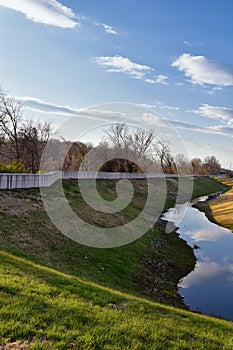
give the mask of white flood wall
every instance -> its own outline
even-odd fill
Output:
[[[60,179],[106,179],[110,180],[117,179],[138,179],[153,178],[166,176],[167,177],[176,177],[179,175],[147,174],[130,173],[114,172],[97,172],[93,171],[79,172],[69,172],[55,171],[50,173],[42,174],[34,174],[4,173],[0,173],[0,190],[9,189],[37,188],[42,187],[48,187]],[[192,175],[185,175],[188,176],[194,176]]]

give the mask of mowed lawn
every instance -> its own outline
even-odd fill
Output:
[[[121,350],[128,349],[137,350],[176,349],[231,350],[233,346],[233,322],[226,321],[197,314],[187,311],[170,307],[106,288],[79,278],[50,269],[4,252],[0,252],[0,350],[30,349],[39,350],[45,349],[110,350]]]
[[[233,231],[233,179],[221,178],[217,178],[218,181],[228,186],[231,186],[231,189],[226,192],[220,196],[216,199],[210,202],[210,206],[211,212],[215,221],[220,225],[225,227],[228,228]]]

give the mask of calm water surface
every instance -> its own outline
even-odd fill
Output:
[[[197,258],[197,263],[195,269],[188,275],[180,281],[180,287],[179,292],[184,298],[185,303],[193,310],[202,312],[202,313],[221,317],[233,320],[233,233],[229,230],[212,223],[206,218],[205,214],[201,212],[197,209],[192,207],[191,203],[182,204],[170,209],[163,217],[165,220],[172,221],[175,225],[179,227],[178,232],[183,239],[185,239],[190,246],[198,245],[199,249],[195,250],[195,254]]]

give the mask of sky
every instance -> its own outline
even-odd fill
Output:
[[[77,118],[81,130],[86,132],[85,141],[98,142],[102,123],[123,122],[138,123],[137,116],[128,118],[126,113],[121,113],[119,118],[111,104],[120,102],[138,105],[142,109],[146,108],[143,113],[144,128],[158,130],[158,115],[170,125],[183,141],[189,157],[199,157],[203,160],[206,156],[215,155],[224,167],[233,167],[233,24],[232,18],[233,8],[233,0],[198,0],[194,1],[180,0],[33,0],[0,0],[0,82],[1,88],[17,98],[25,107],[25,116],[44,120],[52,120],[55,126],[59,126],[71,117]],[[160,134],[161,138],[169,140],[172,149],[174,141],[171,134],[164,129]],[[102,115],[96,106],[110,103],[105,109],[109,112]],[[91,115],[82,112],[90,107],[94,108]],[[95,131],[87,131],[95,125]]]

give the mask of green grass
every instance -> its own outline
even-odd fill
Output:
[[[8,344],[20,340],[32,349],[78,349],[83,350],[98,349],[115,350],[130,349],[134,350],[167,349],[233,349],[233,323],[158,304],[109,289],[83,280],[33,263],[1,251],[0,288],[0,316],[1,320],[0,331],[1,344]]]
[[[229,188],[228,186],[215,180],[214,178],[206,177],[197,177],[194,182],[193,198],[197,198],[202,196],[214,193],[228,190]]]
[[[73,241],[61,234],[51,222],[44,209],[37,190],[19,190],[15,191],[0,191],[0,216],[1,220],[0,237],[0,245],[4,250],[43,265],[54,268],[65,273],[69,273],[106,286],[110,286],[118,290],[148,297],[154,300],[180,306],[182,305],[180,298],[170,298],[176,294],[176,285],[179,279],[191,271],[195,264],[195,259],[192,251],[176,233],[169,235],[164,235],[164,224],[158,223],[142,237],[134,242],[125,246],[110,249],[101,249],[84,246]],[[133,200],[129,206],[121,212],[114,215],[105,214],[90,209],[81,197],[76,181],[65,181],[64,184],[67,197],[74,211],[85,220],[98,226],[115,226],[119,221],[126,222],[136,217],[143,207],[145,202],[147,185],[144,180],[133,181],[135,192]],[[212,179],[204,178],[195,179],[194,196],[198,196],[202,188],[202,194],[213,192],[225,187]],[[99,191],[106,198],[110,200],[116,197],[115,181],[103,181],[98,182]],[[166,205],[168,207],[174,204],[174,197],[177,191],[177,181],[170,178],[167,182],[168,192],[168,199]],[[151,247],[151,241],[161,241],[160,247],[155,252]],[[145,284],[153,285],[159,291],[155,294],[152,288],[144,288]],[[157,267],[158,263],[162,264],[166,273]],[[160,188],[160,182],[155,178],[154,183]],[[53,190],[56,191],[56,183]],[[148,265],[151,260],[152,264]]]
[[[195,259],[192,251],[176,233],[163,237],[164,225],[158,223],[141,238],[130,244],[120,247],[110,249],[101,249],[84,246],[73,241],[61,234],[53,225],[44,210],[37,190],[21,191],[1,192],[1,203],[5,203],[0,212],[1,217],[0,242],[2,249],[40,264],[51,267],[63,272],[72,274],[100,284],[137,295],[141,295],[162,302],[182,307],[182,299],[176,295],[178,280],[189,272],[195,264]],[[66,194],[74,211],[84,219],[92,223],[100,226],[117,224],[120,216],[125,222],[137,216],[144,204],[146,183],[140,181],[135,183],[135,196],[130,206],[119,214],[109,216],[94,210],[90,210],[79,194],[79,190],[76,181],[67,181],[65,185]],[[110,181],[100,181],[99,188],[106,197],[113,198],[115,194],[115,183]],[[156,253],[150,247],[152,240],[159,240],[164,243]],[[170,266],[169,277],[161,269]],[[153,261],[153,266],[148,268],[148,259]],[[158,263],[162,264],[160,269],[156,268]],[[153,290],[155,287],[158,291],[156,294]],[[180,250],[184,251],[182,256]],[[145,288],[146,283],[149,287]]]
[[[193,269],[195,262],[193,251],[178,235],[175,231],[165,235],[165,224],[159,221],[144,236],[132,243],[121,247],[106,249],[91,248],[74,242],[60,233],[51,222],[43,207],[38,190],[0,191],[0,245],[2,249],[1,260],[2,276],[0,294],[3,342],[11,342],[20,340],[29,341],[24,345],[38,349],[156,349],[164,349],[168,348],[181,349],[231,349],[232,339],[229,334],[232,329],[232,323],[216,320],[154,303],[152,301],[184,308],[181,297],[177,294],[177,284],[180,278],[186,275]],[[119,213],[110,216],[90,209],[82,199],[76,181],[64,181],[66,195],[73,209],[85,220],[99,227],[114,226],[131,220],[138,215],[145,203],[147,186],[144,180],[133,181],[134,189],[134,196],[130,205]],[[201,177],[195,180],[193,198],[226,189],[226,186],[212,179]],[[116,199],[115,182],[100,180],[97,185],[102,196],[108,200]],[[165,208],[173,206],[177,191],[177,179],[169,179],[167,183],[168,193]],[[160,191],[160,182],[155,178],[155,185]],[[57,188],[55,183],[52,190],[56,192]],[[222,342],[226,336],[226,345]]]

